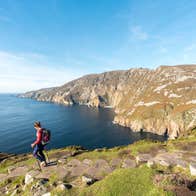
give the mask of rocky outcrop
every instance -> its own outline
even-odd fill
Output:
[[[139,170],[147,165],[153,175],[148,179],[153,181],[160,189],[164,184],[164,190],[172,186],[183,186],[187,188],[187,194],[181,194],[184,195],[191,195],[188,193],[195,195],[196,187],[195,181],[196,171],[196,136],[190,136],[182,140],[170,141],[163,143],[145,141],[141,141],[131,145],[109,149],[102,149],[90,151],[83,150],[79,147],[69,147],[62,149],[54,149],[48,152],[50,159],[47,166],[40,169],[33,156],[27,154],[23,156],[17,155],[7,158],[1,166],[0,175],[0,195],[26,195],[39,196],[58,195],[81,195],[84,188],[89,189],[91,185],[107,178],[116,171],[123,170],[127,171],[132,169],[140,171],[138,174],[144,176],[148,174],[143,173]],[[126,180],[123,175],[122,181],[117,183],[122,183],[133,188],[135,182],[130,182],[130,178]],[[24,156],[29,159],[25,160],[24,161]],[[135,174],[133,178],[138,178]],[[143,185],[138,188],[143,189]],[[74,194],[76,189],[78,194]],[[120,191],[117,195],[122,195]],[[128,192],[124,195],[130,195]],[[18,163],[14,163],[16,159]],[[146,190],[144,190],[144,196]]]
[[[41,101],[48,101],[66,105],[81,104],[96,107],[113,107],[116,114],[113,122],[124,126],[129,127],[134,131],[147,131],[159,134],[168,134],[170,138],[174,138],[185,135],[189,132],[196,128],[196,65],[181,65],[179,66],[161,66],[154,70],[140,68],[138,69],[132,69],[125,71],[115,71],[98,74],[88,75],[68,83],[59,87],[39,90],[26,93],[20,96],[23,97],[32,98]]]
[[[0,152],[0,162],[7,158],[14,156],[14,154],[9,154]]]

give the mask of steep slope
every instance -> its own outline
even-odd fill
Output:
[[[125,71],[117,71],[107,72],[100,74],[88,75],[68,83],[60,87],[39,90],[26,93],[21,96],[36,99],[40,101],[49,101],[66,105],[79,104],[83,104],[94,107],[104,107],[109,106],[114,108],[116,114],[114,122],[124,126],[130,127],[133,131],[139,131],[143,130],[159,134],[164,134],[166,133],[172,138],[184,135],[196,128],[196,65],[182,65],[178,66],[161,66],[154,70],[140,68],[138,69],[132,69]]]

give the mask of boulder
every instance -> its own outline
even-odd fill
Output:
[[[40,173],[39,172],[35,170],[33,170],[31,171],[27,173],[26,172],[25,179],[25,183],[26,185],[30,184],[34,181],[35,177],[36,176]]]
[[[7,180],[7,174],[1,173],[0,174],[0,182],[5,180],[6,178]]]
[[[10,196],[13,196],[18,195],[19,191],[18,189],[15,189],[11,194]]]
[[[72,185],[67,183],[64,183],[57,185],[56,189],[57,187],[57,191],[58,190],[62,191],[72,188]]]
[[[59,186],[58,184],[56,188],[61,191],[63,191],[67,189],[65,185],[63,184],[59,184]]]
[[[33,196],[40,196],[48,192],[46,187],[42,184],[40,184],[39,182],[37,183],[31,187],[31,191],[33,194]]]
[[[62,158],[60,158],[59,160],[58,158],[58,163],[63,164],[67,163],[66,162],[66,159]]]
[[[46,193],[41,195],[44,196],[51,196],[51,193],[49,192]]]
[[[89,159],[84,159],[82,162],[87,165],[89,165],[89,166],[93,164],[93,161]]]
[[[149,159],[147,162],[147,166],[150,168],[155,165],[155,161],[153,159]]]
[[[22,176],[26,174],[28,170],[28,167],[24,166],[21,166],[14,168],[10,170],[10,175],[9,173],[8,177],[13,177]]]
[[[90,177],[86,176],[82,176],[82,183],[83,181],[86,185],[90,185],[93,184],[96,180]]]
[[[69,167],[72,167],[80,165],[82,163],[80,161],[76,159],[73,159],[67,163],[68,168]]]
[[[169,161],[171,160],[161,160],[160,159],[159,164],[165,167],[168,167],[174,165]]]
[[[86,164],[82,163],[81,164],[74,167],[70,167],[72,168],[68,171],[70,171],[70,175],[74,177],[83,175],[87,169],[89,169],[90,166]]]
[[[109,166],[108,162],[105,160],[103,159],[99,159],[95,161],[94,166],[97,168],[108,168]]]
[[[13,166],[9,166],[11,167],[8,167],[7,172],[8,170],[8,174],[9,174],[15,169],[17,168]]]
[[[75,178],[72,182],[71,180],[71,185],[74,187],[85,187],[86,185],[82,180],[82,178],[80,177]]]
[[[186,161],[179,159],[177,159],[176,162],[176,166],[182,168],[182,169],[186,169],[188,167],[188,163]]]
[[[114,169],[121,166],[121,164],[122,160],[119,158],[113,158],[110,163],[110,164],[112,168],[113,169]]]
[[[107,174],[112,172],[112,170],[110,166],[106,160],[103,159],[99,159],[95,161],[94,166],[96,168],[99,170],[100,170],[100,172]]]
[[[25,183],[26,185],[31,184],[34,180],[34,178],[30,175],[27,173],[25,177]]]
[[[169,167],[170,166],[174,166],[178,164],[178,162],[179,164],[182,157],[182,154],[180,153],[160,153],[162,154],[157,154],[157,156],[153,158],[155,162],[155,163],[159,164],[163,166]]]
[[[127,158],[123,161],[122,166],[122,168],[135,168],[136,167],[136,163],[135,160],[134,160]]]
[[[190,163],[189,167],[191,175],[194,176],[196,176],[196,163]]]
[[[138,154],[140,155],[136,156],[136,160],[137,164],[141,163],[145,163],[148,162],[149,159],[152,159],[152,155],[148,154]]]
[[[64,166],[60,165],[56,165],[52,166],[44,168],[44,170],[35,177],[38,178],[47,178],[49,179],[52,174],[55,173],[57,174],[55,175],[57,175],[59,179],[63,179],[64,178],[68,175],[68,171]]]
[[[102,159],[99,159],[95,161],[94,164],[85,171],[85,175],[86,175],[95,179],[101,179],[106,175],[112,172],[112,169],[106,160]]]

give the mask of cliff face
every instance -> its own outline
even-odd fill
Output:
[[[100,74],[88,75],[68,83],[60,87],[39,90],[26,93],[20,96],[23,97],[32,98],[41,101],[49,101],[66,105],[79,104],[83,104],[94,107],[104,107],[109,106],[114,108],[116,114],[114,122],[130,128],[135,131],[143,130],[159,134],[167,133],[172,138],[184,135],[196,128],[196,65],[181,65],[179,66],[161,66],[155,70],[143,69],[132,69],[125,71],[117,71],[107,72]]]

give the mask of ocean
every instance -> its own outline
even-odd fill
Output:
[[[0,152],[13,153],[27,153],[32,151],[30,145],[36,138],[36,133],[33,127],[34,121],[40,121],[43,127],[49,129],[52,133],[50,145],[48,145],[48,149],[58,148],[73,145],[79,145],[89,149],[108,147],[106,148],[117,146],[126,145],[142,139],[149,139],[163,141],[164,137],[149,133],[145,133],[134,132],[129,129],[112,123],[115,114],[111,108],[90,108],[86,106],[80,106],[76,105],[72,106],[66,106],[45,102],[39,102],[35,100],[20,98],[13,94],[0,94]]]

